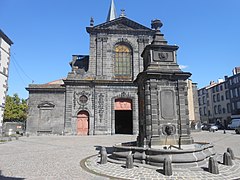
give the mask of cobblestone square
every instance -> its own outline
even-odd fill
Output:
[[[135,167],[131,170],[127,169],[121,164],[114,164],[108,163],[104,165],[97,164],[97,156],[93,156],[99,153],[99,147],[102,146],[110,147],[117,143],[137,140],[135,135],[122,135],[104,136],[98,135],[100,136],[40,136],[20,137],[19,140],[15,140],[3,143],[0,144],[0,172],[1,170],[0,178],[23,179],[32,179],[36,180],[45,179],[90,179],[88,180],[109,179],[112,177],[116,177],[111,179],[190,179],[236,179],[240,178],[240,170],[239,165],[237,166],[227,167],[220,164],[219,167],[220,174],[214,175],[199,169],[191,170],[179,170],[173,171],[173,176],[167,177],[164,176],[155,169],[151,169],[142,167]],[[235,164],[239,164],[240,164],[240,149],[239,142],[240,136],[234,133],[234,131],[227,131],[225,135],[222,130],[215,132],[209,132],[205,131],[199,132],[193,132],[192,135],[196,142],[210,142],[215,145],[215,149],[218,154],[222,154],[226,151],[227,147],[231,147],[236,157]],[[82,159],[92,156],[88,161],[86,166],[91,166],[96,173],[91,173],[81,168],[80,163]],[[233,173],[229,176],[229,169],[231,169]],[[108,176],[99,176],[99,174],[103,174]]]

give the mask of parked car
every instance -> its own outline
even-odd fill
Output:
[[[208,130],[209,127],[207,123],[203,123],[201,126],[201,129],[204,130]]]
[[[213,132],[218,130],[218,126],[217,126],[214,124],[203,124],[202,126],[202,130],[213,131]]]
[[[228,125],[228,129],[234,129],[239,127],[240,125],[240,119],[232,119],[232,120]]]
[[[8,136],[17,135],[15,134],[23,135],[25,131],[25,128],[24,123],[20,122],[5,122],[3,125],[2,131],[3,135]]]

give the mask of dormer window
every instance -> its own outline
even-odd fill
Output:
[[[127,45],[123,44],[117,44],[114,49],[114,56],[115,66],[114,70],[116,78],[117,77],[124,77],[128,78],[131,77],[132,69],[132,51]]]

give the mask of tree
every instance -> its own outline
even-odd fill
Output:
[[[19,98],[17,94],[14,94],[12,97],[8,95],[7,94],[6,100],[4,114],[4,122],[9,121],[20,121],[24,122],[27,118],[27,108],[28,108],[26,100],[22,99]]]

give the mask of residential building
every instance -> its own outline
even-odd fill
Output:
[[[7,35],[0,29],[0,126],[1,128],[3,123],[3,119],[5,104],[6,96],[8,88],[8,80],[9,72],[10,54],[10,48],[13,43]]]
[[[211,81],[209,85],[198,90],[198,94],[199,108],[201,122],[212,123],[220,122],[220,123],[226,127],[227,127],[227,125],[231,120],[231,115],[239,115],[240,113],[240,68],[236,67],[233,71],[233,75],[229,77],[227,76],[226,75],[224,79],[219,79],[218,82]]]
[[[229,77],[228,78],[228,85],[230,100],[231,114],[234,115],[240,115],[240,67],[235,67],[233,71],[233,76]]]
[[[189,79],[187,80],[188,94],[188,104],[189,114],[189,118],[191,129],[197,129],[199,128],[198,125],[200,121],[199,107],[198,98],[197,83],[193,83],[191,79]]]

